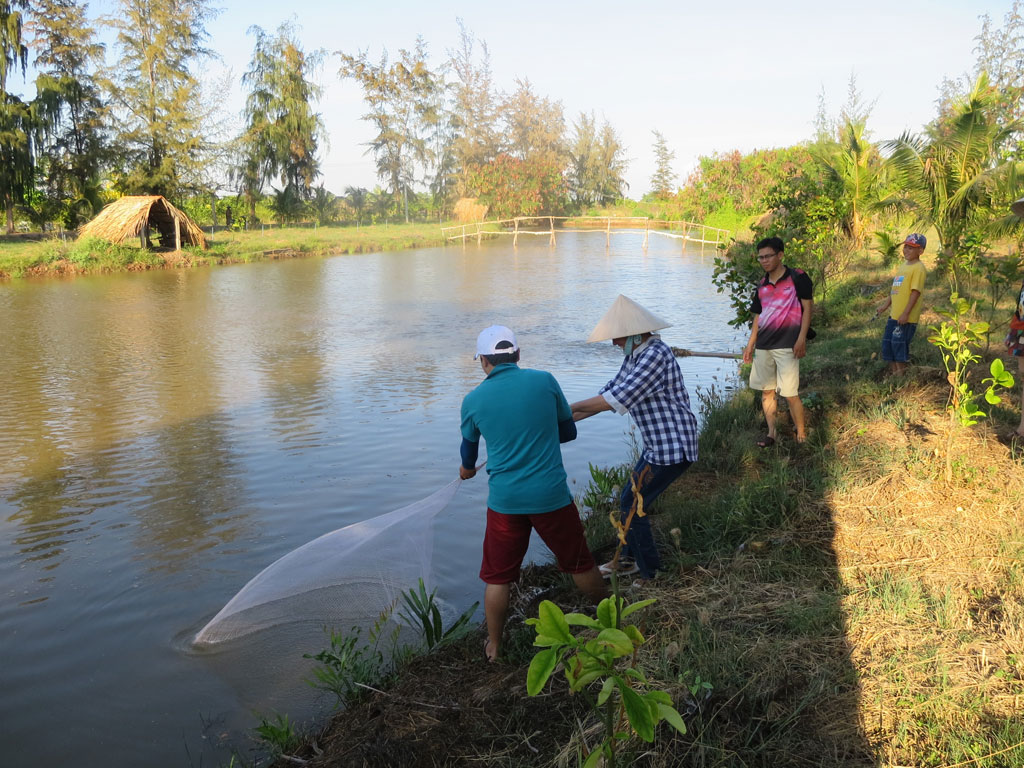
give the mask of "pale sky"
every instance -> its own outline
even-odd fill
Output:
[[[208,26],[209,44],[223,59],[205,67],[209,76],[231,70],[236,84],[226,102],[227,116],[238,121],[244,98],[239,81],[248,66],[254,40],[246,31],[253,23],[271,31],[288,18],[296,21],[306,51],[324,47],[329,53],[319,79],[325,90],[320,106],[331,146],[322,152],[323,184],[339,195],[347,185],[373,188],[379,181],[363,144],[374,135],[371,126],[359,119],[364,110],[359,87],[338,79],[337,49],[353,54],[366,49],[375,60],[385,47],[393,58],[423,35],[435,66],[458,44],[457,18],[489,46],[495,86],[512,92],[516,78],[529,78],[537,94],[562,102],[569,124],[584,110],[610,122],[628,149],[628,196],[638,198],[648,191],[654,167],[651,129],[659,129],[676,155],[674,166],[681,184],[703,154],[791,145],[810,138],[822,86],[831,115],[844,104],[851,72],[866,102],[876,101],[868,127],[875,139],[893,138],[905,130],[918,130],[934,116],[938,87],[945,76],[956,77],[973,68],[975,39],[985,12],[1000,26],[1013,0],[862,0],[854,5],[807,0],[688,2],[560,2],[476,3],[343,0],[221,0],[222,14]],[[115,0],[92,0],[90,14],[112,13]],[[8,83],[17,92],[22,84],[17,76]]]

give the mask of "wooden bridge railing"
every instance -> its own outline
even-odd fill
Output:
[[[611,234],[643,234],[643,248],[647,248],[651,234],[669,237],[687,242],[700,243],[702,256],[705,245],[719,246],[728,242],[731,231],[694,222],[658,220],[646,217],[554,216],[522,216],[508,219],[476,222],[442,227],[442,235],[446,242],[461,240],[464,245],[469,238],[476,238],[478,245],[484,237],[511,235],[515,247],[520,236],[548,236],[550,246],[556,245],[556,233],[604,231],[606,238],[606,246],[610,246]],[[561,222],[556,229],[556,221]]]

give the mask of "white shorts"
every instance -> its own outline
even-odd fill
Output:
[[[784,397],[793,397],[798,395],[799,387],[799,359],[794,356],[793,348],[767,350],[755,349],[749,383],[750,388],[757,390],[776,390]]]

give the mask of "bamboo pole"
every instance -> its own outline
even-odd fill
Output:
[[[176,217],[174,217],[175,229],[175,238],[176,252],[181,252],[181,241],[180,224],[180,220]]]
[[[648,247],[649,237],[650,221],[646,216],[645,219],[645,226],[644,237],[642,246],[645,251]]]
[[[553,217],[549,216],[550,235],[549,246],[555,246],[556,244],[554,229],[553,224]]]
[[[705,357],[729,359],[742,359],[742,354],[722,352],[704,351],[695,351],[682,348],[671,347],[672,351],[676,357],[687,357],[691,356],[698,357]]]
[[[610,217],[606,219],[606,249],[610,247],[610,227],[611,221]]]
[[[481,229],[480,223],[478,222],[476,226],[477,226],[477,244],[480,245],[482,240]]]

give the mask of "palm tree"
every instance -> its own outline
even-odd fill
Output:
[[[361,224],[361,215],[367,204],[368,192],[365,188],[348,186],[345,190],[344,196],[357,215],[357,226]]]
[[[395,197],[392,193],[382,189],[378,186],[375,190],[368,195],[368,201],[374,221],[385,219],[391,214],[396,202]]]
[[[319,225],[327,225],[334,221],[337,213],[337,207],[339,198],[321,185],[313,189],[313,195],[310,201],[310,205],[316,216]]]
[[[934,226],[938,235],[943,256],[950,262],[962,249],[968,234],[993,234],[1002,223],[1017,179],[1024,171],[1024,164],[1019,161],[1000,161],[1002,151],[1024,127],[1021,121],[1000,122],[997,117],[999,93],[990,84],[984,71],[976,81],[969,94],[956,104],[947,119],[931,127],[923,137],[906,133],[885,145],[890,152],[888,164],[904,194],[899,198],[888,201],[893,207],[903,206],[916,213],[919,221]]]
[[[273,195],[270,201],[270,206],[279,224],[288,224],[297,221],[302,217],[306,204],[299,189],[292,185],[287,185],[281,191],[273,187]]]
[[[812,149],[812,153],[817,161],[843,191],[839,202],[844,213],[840,225],[856,249],[861,247],[864,239],[864,220],[877,206],[882,198],[883,166],[876,147],[865,136],[866,118],[846,118],[839,129],[839,141],[824,143]]]

